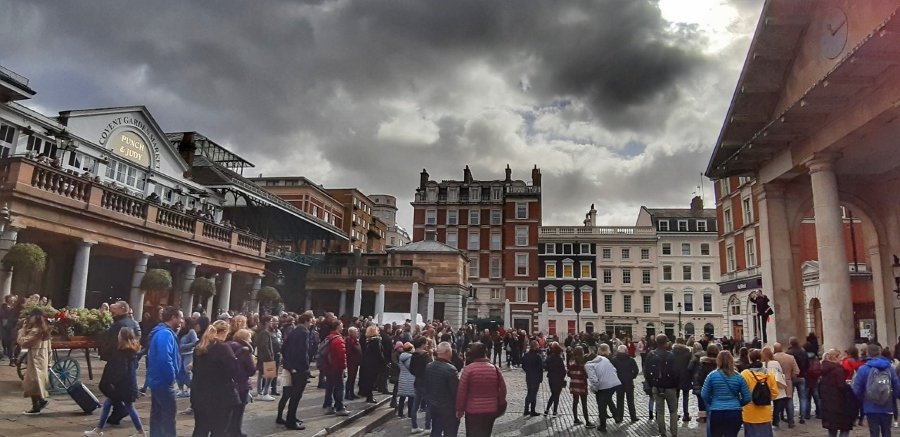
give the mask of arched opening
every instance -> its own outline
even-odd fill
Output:
[[[715,336],[715,329],[713,324],[711,323],[706,323],[704,326],[704,334],[708,335]]]
[[[594,331],[594,324],[591,322],[587,322],[585,325],[585,331],[588,333],[593,333]]]
[[[656,329],[654,324],[652,323],[647,323],[645,329],[646,336],[648,340],[655,336],[656,334]]]
[[[822,329],[822,311],[821,304],[818,298],[811,298],[808,307],[809,319],[811,323],[810,332],[814,332],[819,340],[820,344],[824,339]]]
[[[684,325],[684,338],[686,338],[693,337],[695,333],[694,323],[688,323]]]

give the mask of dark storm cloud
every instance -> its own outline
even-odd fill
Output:
[[[696,26],[667,23],[653,0],[520,1],[331,0],[295,2],[69,1],[0,1],[0,63],[26,75],[39,93],[34,103],[49,111],[97,106],[146,104],[165,130],[199,130],[255,162],[262,173],[303,173],[331,186],[359,186],[363,191],[397,194],[401,204],[409,200],[423,166],[437,179],[461,177],[461,168],[469,163],[477,177],[500,178],[506,162],[512,162],[515,176],[528,179],[530,166],[552,167],[565,154],[531,140],[541,137],[581,144],[591,140],[570,132],[534,133],[532,123],[541,111],[554,110],[564,125],[585,123],[624,138],[593,146],[620,149],[625,158],[653,153],[632,144],[650,144],[672,114],[685,107],[685,84],[714,64],[703,52],[706,37]],[[673,199],[673,183],[663,183],[659,191],[630,187],[576,170],[546,170],[560,180],[544,184],[576,187],[586,197],[648,195],[647,203]],[[561,191],[551,191],[545,198],[555,211],[582,209],[550,198]],[[622,174],[619,180],[639,181],[638,176]],[[736,0],[743,11],[752,7],[746,0]],[[653,178],[654,169],[640,176]]]

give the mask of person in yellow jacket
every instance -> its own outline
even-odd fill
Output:
[[[773,412],[772,402],[780,395],[775,374],[767,370],[761,361],[761,351],[753,348],[749,353],[750,367],[740,373],[748,384],[751,395],[757,384],[765,382],[770,390],[770,403],[759,405],[752,401],[742,407],[742,419],[744,423],[745,437],[773,437],[773,432],[772,428]]]

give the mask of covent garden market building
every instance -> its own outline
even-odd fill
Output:
[[[63,111],[56,117],[44,116],[16,102],[35,95],[26,78],[0,67],[0,225],[0,258],[16,243],[36,243],[47,255],[46,269],[38,274],[26,274],[4,265],[0,275],[0,295],[37,293],[49,297],[56,307],[94,307],[117,298],[130,301],[137,317],[162,304],[180,305],[186,311],[200,303],[219,309],[253,308],[258,304],[256,292],[264,285],[279,287],[288,307],[297,296],[287,291],[298,283],[310,258],[292,251],[303,241],[342,240],[348,238],[340,229],[314,218],[242,177],[242,171],[253,165],[197,132],[165,133],[144,106]],[[147,293],[139,286],[147,269],[167,269],[173,279],[173,289],[160,293]],[[216,296],[199,303],[190,292],[193,280],[202,277],[214,280]]]

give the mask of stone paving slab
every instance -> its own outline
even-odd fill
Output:
[[[99,418],[99,409],[91,415],[84,415],[67,394],[51,395],[51,403],[40,416],[26,416],[21,413],[30,408],[30,400],[22,397],[21,383],[14,368],[7,365],[4,359],[0,364],[0,437],[39,436],[80,436],[83,431],[93,428]],[[336,424],[346,418],[330,415],[326,416],[321,408],[325,390],[317,389],[314,378],[306,388],[297,413],[305,421],[306,431],[291,431],[275,423],[278,402],[257,401],[248,405],[245,413],[243,431],[249,436],[292,436],[311,437],[325,428]],[[102,402],[104,398],[97,387],[102,373],[102,362],[92,357],[94,368],[94,381],[87,380],[87,371],[82,369],[84,382]],[[127,436],[135,433],[130,421],[126,417],[120,426],[106,426],[104,436]],[[193,415],[178,414],[176,428],[179,435],[190,436],[194,426]],[[148,429],[150,406],[150,395],[139,398],[135,405],[143,423]],[[347,402],[347,408],[352,412],[364,409],[368,404],[361,400]],[[183,411],[189,407],[189,398],[177,399],[178,410]],[[145,370],[142,363],[138,377],[139,384],[143,382]],[[86,364],[82,357],[79,364],[85,369]],[[383,394],[375,399],[383,399]]]

